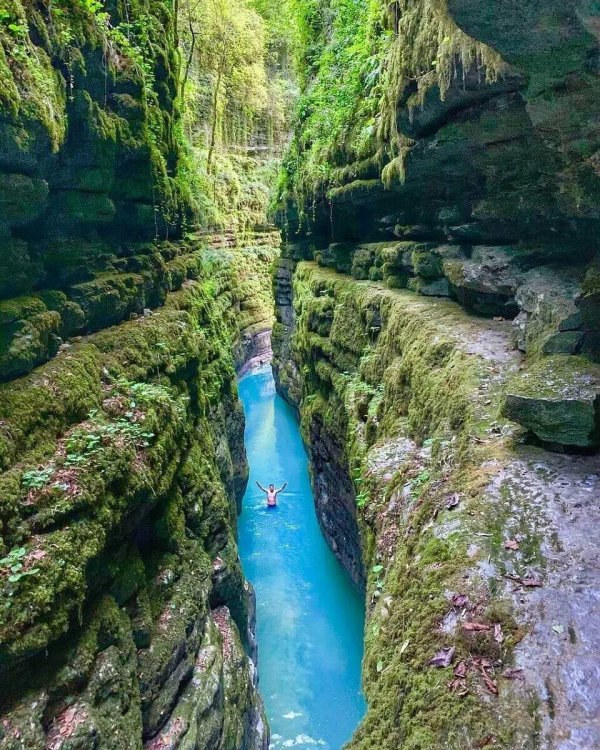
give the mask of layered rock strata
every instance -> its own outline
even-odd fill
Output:
[[[285,395],[296,402],[310,459],[317,512],[324,533],[338,557],[359,584],[366,580],[368,612],[363,680],[369,711],[348,748],[364,750],[486,747],[559,749],[593,747],[600,743],[597,721],[599,707],[592,681],[600,666],[597,658],[600,635],[593,612],[600,581],[600,564],[586,532],[599,519],[595,499],[600,491],[600,465],[596,456],[556,455],[530,443],[526,431],[501,415],[512,411],[509,383],[520,374],[523,355],[513,348],[510,323],[469,317],[453,302],[427,298],[302,262],[289,274],[303,248],[291,246],[275,277],[279,321],[275,338],[275,371]],[[597,368],[588,375],[598,380]]]
[[[247,290],[255,288],[276,250],[265,245],[217,252],[190,239],[185,249],[186,264],[193,269],[179,290],[166,295],[164,305],[116,325],[66,343],[54,358],[26,376],[0,386],[1,545],[0,576],[4,602],[0,616],[0,672],[3,685],[0,730],[1,748],[198,748],[267,750],[268,730],[257,688],[253,618],[253,595],[241,572],[235,540],[236,518],[247,477],[243,436],[243,412],[237,396],[233,350],[247,326],[265,320],[269,309],[249,305]]]
[[[106,9],[96,3],[24,3],[7,0],[0,21],[0,204],[0,380],[26,373],[55,354],[61,340],[78,333],[88,333],[114,323],[132,313],[160,304],[166,292],[178,287],[187,273],[177,259],[176,247],[157,249],[147,241],[180,237],[190,210],[190,196],[180,169],[181,142],[177,104],[179,65],[172,3],[155,0],[149,3],[108,3]]]
[[[395,0],[378,16],[364,14],[346,29],[335,23],[315,23],[310,42],[325,54],[315,56],[306,84],[304,112],[298,125],[281,198],[280,217],[292,243],[304,243],[302,257],[362,280],[383,281],[388,288],[407,288],[427,297],[451,298],[476,315],[513,321],[511,335],[515,345],[526,354],[533,371],[520,385],[515,377],[513,403],[526,404],[509,412],[543,442],[557,449],[596,449],[600,443],[597,391],[585,360],[600,361],[598,208],[600,204],[598,104],[598,9],[584,0],[508,3],[500,9],[469,0]],[[588,394],[576,389],[575,401],[583,406],[588,429],[579,434],[561,433],[551,409],[546,418],[527,383],[552,366],[538,361],[558,355],[574,356],[565,367]],[[349,45],[355,43],[358,52],[371,42],[373,58],[363,63],[372,73],[350,72],[362,85],[340,84],[330,78]],[[336,139],[318,128],[319,97],[325,101],[324,118],[336,125],[331,112],[354,112]],[[559,383],[544,392],[561,405],[572,397]]]

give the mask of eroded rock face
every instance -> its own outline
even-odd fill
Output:
[[[426,51],[416,43],[416,29],[405,30],[393,44],[404,47],[405,58],[420,57],[419,79],[404,79],[395,101],[397,130],[403,139],[402,166],[391,179],[384,176],[398,150],[388,135],[381,135],[370,153],[353,162],[350,149],[338,148],[331,157],[332,181],[317,182],[301,209],[289,195],[286,220],[291,242],[306,235],[313,245],[313,257],[324,265],[371,280],[385,280],[390,287],[408,287],[426,296],[451,296],[470,310],[488,317],[518,318],[519,341],[525,348],[554,353],[577,353],[598,361],[600,354],[597,318],[563,330],[556,313],[574,305],[582,316],[592,305],[584,301],[581,286],[586,271],[598,256],[600,188],[597,165],[600,142],[598,119],[598,8],[592,3],[574,0],[564,3],[547,0],[531,3],[510,2],[501,8],[471,0],[452,0],[446,3],[428,4],[413,24],[427,26],[435,16],[467,33],[473,44],[481,42],[500,54],[509,67],[488,79],[484,60],[465,69],[458,53],[445,91],[432,84],[415,103],[424,81],[436,76],[435,43]],[[415,265],[411,257],[366,263],[365,247],[395,238],[404,243],[419,243],[427,258]],[[543,279],[556,278],[547,289],[552,300],[538,298],[533,315],[521,287],[534,287],[536,272]],[[387,5],[397,29],[416,6],[398,2]],[[303,167],[302,131],[298,137],[299,172]],[[384,69],[390,64],[382,52]]]
[[[160,0],[147,7],[134,0],[127,8],[109,3],[110,24],[84,3],[63,10],[51,4],[37,7],[10,0],[1,32],[3,93],[0,102],[0,375],[2,381],[25,373],[53,356],[67,336],[92,332],[162,303],[167,292],[179,288],[188,274],[180,250],[166,243],[159,249],[151,241],[179,238],[189,207],[177,177],[180,148],[177,133],[178,60],[172,6]]]
[[[563,356],[550,356],[523,371],[507,385],[507,392],[503,408],[505,416],[529,429],[539,440],[551,446],[563,446],[567,448],[598,448],[600,444],[600,368],[575,357]]]
[[[368,607],[363,684],[370,710],[348,747],[358,750],[396,750],[400,747],[462,749],[490,744],[510,750],[538,747],[548,750],[595,747],[600,741],[597,722],[598,627],[592,612],[600,585],[598,553],[585,532],[596,523],[600,471],[597,456],[560,456],[523,442],[523,430],[498,415],[506,397],[527,374],[520,351],[514,350],[510,323],[469,317],[451,300],[434,300],[303,262],[297,265],[293,279],[294,323],[290,339],[274,351],[277,367],[290,355],[299,374],[301,425],[310,456],[316,504],[328,540],[342,562],[353,573],[356,540],[361,542]],[[577,419],[580,436],[595,428],[593,364],[564,355],[540,360],[549,367],[541,380],[563,373],[562,418],[555,421],[557,431],[574,429],[568,410],[585,408],[586,420]],[[519,402],[510,417],[524,423],[542,411]],[[391,250],[387,246],[362,248],[364,254]],[[539,385],[531,388],[533,398],[546,399]],[[417,259],[433,268],[429,254]],[[590,369],[584,383],[579,381],[583,367]]]

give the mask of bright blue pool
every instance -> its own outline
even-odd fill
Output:
[[[250,479],[239,524],[239,547],[245,574],[256,589],[260,685],[271,727],[273,749],[294,748],[298,750],[339,750],[351,737],[366,710],[360,687],[360,672],[363,649],[364,604],[361,596],[324,541],[316,518],[308,472],[308,463],[294,412],[275,391],[270,367],[244,376],[239,387],[246,414],[246,445],[250,467]],[[275,510],[267,510],[264,494],[255,486],[256,479],[264,486],[272,482],[279,488],[285,481],[289,483]]]

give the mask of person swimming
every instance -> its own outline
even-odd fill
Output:
[[[288,484],[286,481],[282,486],[282,487],[276,490],[274,484],[269,484],[268,488],[263,487],[258,481],[256,483],[260,490],[267,495],[267,506],[270,508],[275,508],[277,505],[278,494],[284,491]]]

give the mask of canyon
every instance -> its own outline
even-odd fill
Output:
[[[260,665],[271,645],[255,637],[261,609],[238,552],[238,524],[249,473],[237,379],[271,362],[277,390],[299,421],[320,533],[366,605],[362,681],[366,710],[348,750],[508,749],[589,750],[600,746],[599,559],[593,535],[600,517],[600,227],[598,91],[598,7],[589,0],[544,0],[495,6],[464,0],[299,0],[267,12],[269,2],[245,2],[214,32],[230,42],[227,55],[211,55],[196,39],[213,22],[183,2],[6,1],[0,9],[0,714],[0,748],[8,750],[266,750],[275,744],[260,690]],[[263,102],[260,116],[244,120],[218,88],[223,75],[235,96]],[[281,92],[296,97],[296,118],[273,137],[264,109],[292,109]],[[242,517],[242,549],[253,549],[255,527]],[[190,69],[194,53],[224,66]],[[258,71],[254,43],[262,38],[267,52]],[[248,22],[226,37],[237,11]],[[204,120],[192,120],[207,99],[212,104]],[[219,214],[227,200],[239,207],[226,218]],[[274,195],[268,219],[263,198],[270,188]],[[298,750],[314,745],[298,733]],[[281,165],[276,176],[264,153]]]

